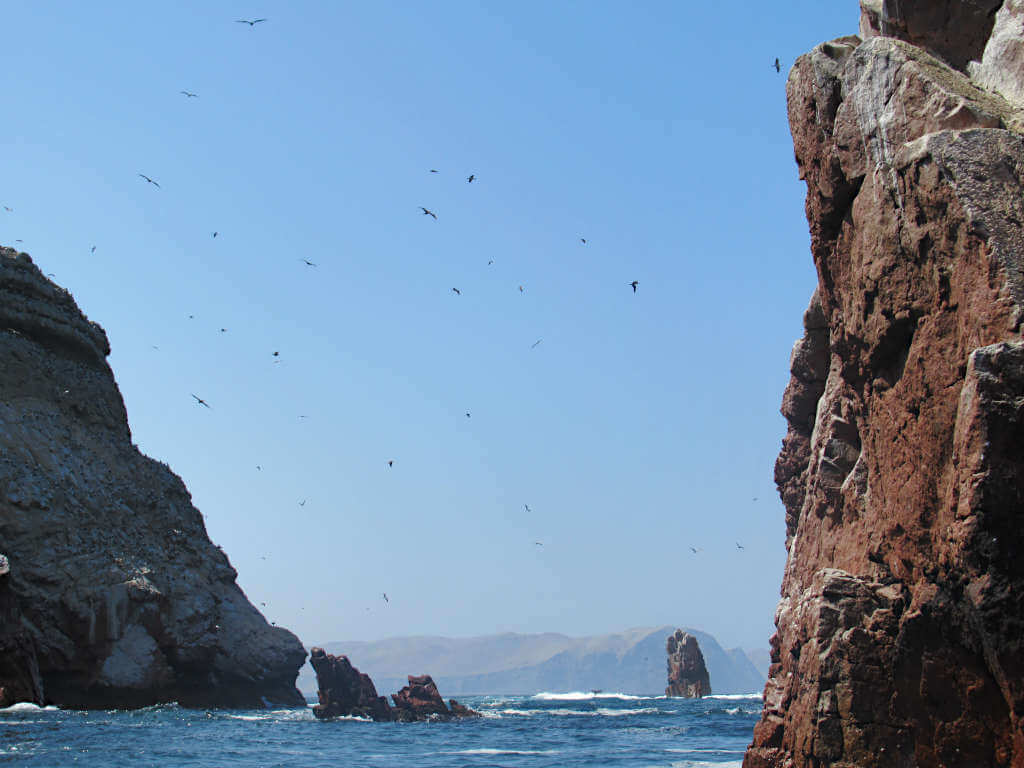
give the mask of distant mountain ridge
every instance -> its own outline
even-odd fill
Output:
[[[524,635],[511,633],[470,638],[420,637],[391,638],[379,641],[336,641],[322,646],[331,654],[345,654],[358,669],[370,675],[382,696],[405,686],[408,674],[431,674],[443,696],[475,694],[530,694],[545,691],[605,690],[634,694],[663,694],[667,681],[665,642],[677,627],[667,625],[655,628],[634,628],[621,633],[576,638],[554,633]],[[724,650],[713,636],[695,629],[682,628],[697,638],[708,668],[714,693],[749,693],[762,691],[766,679],[741,649]],[[317,686],[311,668],[305,666],[297,683],[302,692],[314,692]]]

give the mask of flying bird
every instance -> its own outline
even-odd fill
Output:
[[[696,554],[701,551],[702,551],[702,548],[696,548],[690,545],[689,549],[695,554]]]
[[[539,541],[536,541],[533,543],[537,546],[543,546],[543,543]]]
[[[736,547],[740,550],[744,550],[745,548],[745,547],[737,542],[736,543]]]
[[[196,400],[198,404],[204,406],[208,408],[210,408],[210,407],[207,402],[193,393],[192,392],[192,397]]]
[[[218,231],[215,231],[211,233],[212,238],[216,238],[217,237],[219,233]]]
[[[304,507],[306,503],[306,501],[304,498],[299,504],[300,507]]]
[[[389,600],[387,595],[385,591],[384,593],[382,593],[383,600],[387,603],[389,603]]]
[[[3,208],[6,212],[13,212],[13,210],[11,207],[4,205]]]
[[[438,217],[434,213],[428,209],[422,206],[420,206],[421,209],[424,215],[428,215],[433,217],[436,221]]]
[[[246,23],[252,27],[259,23],[267,21],[267,18],[262,18],[253,20],[242,19],[236,20],[236,23]]]
[[[529,508],[528,504],[524,504],[524,507],[527,512],[531,512],[530,508]]]
[[[180,90],[180,94],[184,95],[188,98],[194,98],[198,97],[198,94],[184,90]]]
[[[536,348],[542,341],[542,339],[539,339],[531,345],[531,349]]]
[[[467,179],[467,183],[471,183],[473,182],[475,178],[475,174],[471,174]]]
[[[781,67],[779,58],[776,57],[773,65],[777,73],[781,73]]]
[[[586,239],[581,237],[580,240],[582,244],[586,244],[587,242],[587,240]]]
[[[492,259],[488,261],[488,266],[492,265],[494,262],[494,260]]]
[[[524,288],[521,284],[520,286],[519,284],[518,289],[519,290],[521,294],[522,293],[524,292]]]
[[[637,292],[638,282],[639,281],[635,280],[630,283],[632,287],[634,293],[636,293]]]
[[[138,175],[149,183],[153,185],[159,189],[160,185],[155,181],[149,177],[144,174],[140,173]]]
[[[95,253],[96,249],[96,247],[97,246],[93,245],[90,250],[90,253]]]
[[[274,351],[273,354],[274,357],[278,357],[279,355],[279,351]]]
[[[301,261],[306,265],[312,267],[317,267],[318,265],[304,258],[300,258],[300,262]]]
[[[438,173],[439,171],[435,169],[430,169],[429,173]]]
[[[466,412],[466,414],[465,414],[467,418],[471,418],[471,416],[470,412]]]
[[[389,468],[393,466],[393,460],[389,460],[388,459],[387,464]]]
[[[226,328],[221,328],[220,331],[222,333],[228,332]]]
[[[453,287],[452,290],[454,292],[458,295],[461,295],[461,291],[457,288]]]

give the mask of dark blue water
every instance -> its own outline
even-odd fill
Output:
[[[660,767],[739,766],[760,710],[760,697],[720,697],[692,700],[581,694],[562,695],[465,697],[466,704],[482,712],[485,718],[451,723],[391,724],[350,720],[316,721],[309,710],[194,711],[166,705],[133,711],[65,711],[20,705],[0,712],[0,763],[51,768],[58,766],[173,766],[211,768],[223,766],[356,767],[415,765],[419,768],[484,768],[488,766],[546,768],[573,766]]]

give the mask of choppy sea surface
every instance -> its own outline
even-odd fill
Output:
[[[0,711],[0,763],[44,767],[73,766],[292,767],[344,766],[442,768],[608,766],[657,768],[739,767],[761,709],[761,695],[716,696],[693,700],[606,693],[569,693],[542,693],[532,696],[468,696],[459,700],[484,714],[484,718],[445,723],[376,723],[350,719],[316,721],[309,709],[202,711],[167,705],[131,711],[69,711],[22,704]]]

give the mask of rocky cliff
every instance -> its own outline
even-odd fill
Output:
[[[260,706],[266,702],[302,705],[294,680],[306,654],[298,639],[286,630],[269,626],[235,583],[236,573],[223,552],[209,541],[201,514],[193,507],[186,486],[167,466],[143,456],[132,443],[123,402],[106,359],[110,349],[104,331],[81,313],[69,293],[47,280],[27,255],[0,248],[0,504],[0,551],[9,558],[9,575],[0,576],[0,609],[5,619],[0,641],[18,649],[24,664],[5,653],[0,669],[0,690],[20,691],[16,699],[36,699],[31,680],[41,679],[44,700],[66,707],[130,707],[175,700],[189,706]],[[8,626],[7,617],[17,617],[17,631]]]
[[[709,675],[697,640],[698,639],[678,628],[667,640],[666,646],[667,656],[667,685],[665,695],[671,697],[700,698],[712,693]]]
[[[1020,335],[1024,294],[1024,138],[1020,135],[1024,62],[1024,3],[1019,0],[862,0],[861,35],[822,44],[796,62],[787,82],[788,109],[799,173],[807,185],[806,209],[819,286],[804,317],[805,335],[795,346],[782,410],[790,426],[775,470],[786,511],[787,554],[764,711],[744,766],[1024,766],[1024,379],[1024,347]]]

